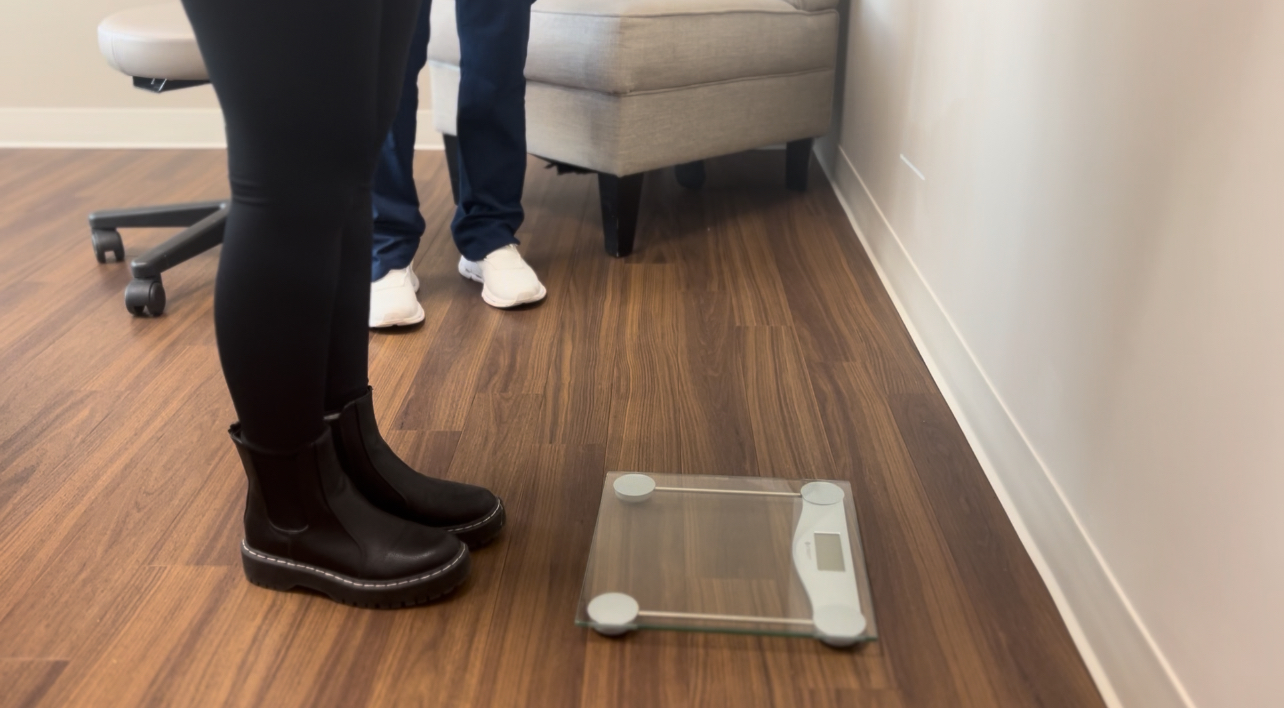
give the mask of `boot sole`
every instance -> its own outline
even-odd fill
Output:
[[[269,589],[282,591],[297,588],[306,588],[323,594],[337,602],[358,607],[390,609],[424,604],[448,594],[460,586],[469,575],[471,562],[469,551],[465,547],[447,564],[426,573],[403,578],[384,580],[367,580],[354,578],[318,567],[300,563],[252,549],[243,540],[241,550],[245,575],[251,583]]]
[[[485,516],[478,520],[468,524],[452,527],[445,527],[441,529],[452,534],[472,550],[476,550],[485,546],[494,541],[506,524],[506,513],[502,500],[498,500],[495,508]]]

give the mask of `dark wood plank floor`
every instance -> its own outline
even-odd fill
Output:
[[[648,176],[637,253],[617,261],[602,253],[594,180],[530,166],[523,251],[549,288],[545,304],[515,313],[492,310],[455,271],[456,254],[448,232],[449,190],[440,153],[420,153],[417,170],[429,231],[416,259],[427,321],[411,331],[371,336],[371,371],[379,416],[395,449],[425,472],[492,486],[512,509],[504,540],[477,554],[474,577],[451,601],[391,613],[347,608],[310,595],[271,593],[242,580],[237,549],[244,479],[224,430],[234,415],[219,373],[210,314],[215,252],[165,274],[170,311],[160,320],[132,319],[122,305],[127,266],[94,262],[83,217],[91,209],[218,197],[227,189],[221,152],[0,151],[0,686],[0,705],[613,706],[1095,706],[1100,699],[1048,595],[819,171],[808,194],[783,190],[783,152],[759,152],[712,161],[703,192],[682,191],[668,172]],[[662,633],[607,640],[572,624],[604,472],[614,470],[849,479],[855,489],[881,640],[858,651],[831,651],[810,640]],[[126,250],[135,255],[164,234],[126,231]]]

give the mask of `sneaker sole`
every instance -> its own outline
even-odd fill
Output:
[[[459,587],[468,577],[471,566],[469,551],[465,547],[448,563],[427,573],[403,578],[384,580],[365,580],[343,575],[318,567],[300,563],[252,549],[243,541],[241,547],[243,567],[247,579],[254,584],[271,590],[309,589],[323,594],[337,602],[358,607],[390,609],[424,604],[448,594]]]
[[[385,320],[379,323],[369,322],[369,328],[373,329],[412,325],[420,323],[425,319],[425,312],[420,304],[416,314],[409,318],[396,320]],[[412,270],[411,275],[414,279],[414,290],[417,294],[420,289],[420,281],[414,275]]]
[[[420,323],[425,319],[425,312],[421,306],[416,314],[409,318],[390,320],[386,319],[379,323],[370,322],[369,327],[373,329],[412,325]]]
[[[483,284],[482,298],[488,305],[501,309],[506,309],[543,300],[548,292],[541,282],[539,292],[532,297],[506,300],[495,297],[486,285],[484,279],[479,275],[461,266],[457,270],[462,277]]]
[[[460,526],[441,528],[446,532],[450,533],[463,543],[467,545],[470,550],[476,550],[485,546],[495,540],[506,523],[506,512],[501,499],[499,500],[495,508],[482,518],[474,522]]]
[[[541,301],[545,298],[547,293],[546,289],[542,284],[538,293],[528,298],[509,300],[503,300],[495,297],[487,287],[483,284],[482,299],[490,306],[501,309],[506,309]]]

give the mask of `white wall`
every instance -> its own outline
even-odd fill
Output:
[[[1277,0],[849,0],[841,113],[819,153],[925,353],[1042,570],[1110,702],[1131,706],[1284,707],[1284,396],[1284,3]]]
[[[158,95],[134,88],[129,79],[110,68],[99,54],[96,29],[102,18],[121,10],[166,0],[0,0],[0,147],[60,146],[67,147],[221,147],[224,143],[222,120],[214,93],[208,85]],[[422,146],[440,145],[440,136],[431,130],[419,131]],[[428,96],[428,73],[423,71],[420,82],[424,97]],[[431,126],[431,114],[422,110],[419,123]]]

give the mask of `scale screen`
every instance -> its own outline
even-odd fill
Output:
[[[846,568],[843,556],[841,536],[835,533],[816,533],[814,537],[818,570],[844,572]]]

